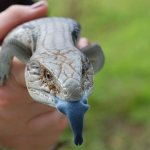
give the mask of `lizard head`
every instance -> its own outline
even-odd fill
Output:
[[[93,76],[94,72],[92,63],[91,63],[86,55],[76,48],[70,50],[66,50],[58,51],[60,50],[50,51],[51,52],[46,51],[37,55],[33,55],[30,60],[27,64],[25,74],[26,82],[29,93],[33,99],[41,103],[56,107],[59,111],[66,115],[69,121],[71,126],[74,133],[74,141],[76,145],[81,145],[83,140],[82,136],[83,124],[84,115],[88,108],[87,99],[89,95],[93,85]]]
[[[78,101],[82,99],[84,97],[88,97],[93,85],[93,69],[91,64],[86,56],[80,51],[76,49],[74,50],[58,51],[54,51],[42,53],[39,56],[33,55],[33,58],[27,63],[26,68],[25,75],[27,87],[31,96],[36,100],[43,103],[54,106],[56,105],[56,98],[61,100],[64,101]],[[38,57],[37,59],[35,58]]]
[[[48,54],[49,53],[41,53],[37,60],[35,55],[33,56],[26,66],[25,74],[27,87],[30,94],[32,98],[41,103],[56,107],[59,111],[66,115],[69,121],[74,133],[74,141],[76,145],[80,145],[83,141],[82,136],[83,120],[84,114],[88,108],[87,98],[92,88],[93,82],[92,83],[93,77],[93,69],[88,59],[80,50],[74,49],[75,50],[57,51],[52,51]]]

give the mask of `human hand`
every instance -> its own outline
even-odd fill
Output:
[[[0,145],[7,147],[11,147],[17,150],[48,150],[52,144],[53,144],[57,141],[59,136],[63,130],[66,126],[66,120],[63,115],[62,115],[53,108],[36,102],[32,100],[27,91],[24,80],[24,65],[18,59],[14,58],[10,75],[10,78],[6,81],[4,86],[0,88]],[[18,5],[12,6],[5,11],[0,14],[0,41],[2,41],[8,32],[18,25],[24,22],[38,18],[46,15],[48,9],[45,3],[39,2],[41,3],[36,4],[32,6],[20,6]]]
[[[32,100],[27,91],[25,84],[24,75],[24,71],[25,65],[16,58],[14,58],[12,64],[12,70],[11,68],[10,78],[6,81],[4,86],[0,88],[0,145],[3,145],[7,147],[11,147],[17,150],[47,150],[58,140],[59,136],[63,130],[66,126],[67,122],[64,116],[58,112],[53,108],[36,102]],[[15,5],[17,6],[12,6],[5,11],[0,14],[0,41],[3,41],[4,37],[6,36],[8,32],[18,25],[24,22],[38,18],[46,15],[48,9],[46,4],[39,3],[32,6],[23,6]],[[90,44],[86,38],[82,38],[79,41],[78,47],[81,48]]]

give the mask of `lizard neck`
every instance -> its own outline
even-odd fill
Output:
[[[71,49],[75,47],[74,43],[72,39],[72,35],[71,35],[70,31],[66,30],[62,28],[53,30],[50,28],[53,28],[46,25],[48,24],[46,24],[40,28],[41,32],[39,33],[41,34],[37,40],[36,51],[37,51],[41,52],[42,50],[46,51],[57,50],[62,50]],[[45,28],[46,30],[43,29]]]

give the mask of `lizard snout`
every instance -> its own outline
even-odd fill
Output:
[[[73,101],[74,100],[80,100],[83,95],[82,89],[80,85],[76,80],[72,79],[68,79],[66,83],[64,84],[65,88],[64,87],[63,93],[64,99],[69,101],[69,100]]]

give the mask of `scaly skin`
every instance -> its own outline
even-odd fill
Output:
[[[62,18],[44,18],[36,20],[24,24],[18,27],[7,36],[4,41],[0,53],[0,85],[3,85],[5,80],[9,77],[10,67],[11,61],[13,56],[17,56],[22,62],[26,63],[25,76],[26,84],[30,95],[33,99],[37,101],[57,108],[61,112],[65,114],[68,118],[71,126],[74,132],[74,141],[76,145],[81,145],[83,140],[82,138],[83,120],[84,114],[88,108],[87,99],[89,95],[93,85],[93,75],[96,67],[97,72],[103,65],[104,61],[104,57],[99,47],[96,47],[96,55],[91,54],[93,56],[90,63],[90,58],[88,58],[88,52],[86,57],[86,51],[89,51],[89,47],[84,49],[85,54],[80,50],[76,46],[80,33],[80,25],[75,21],[70,19]],[[93,64],[94,60],[98,61],[98,65]],[[98,58],[102,59],[99,62]]]

